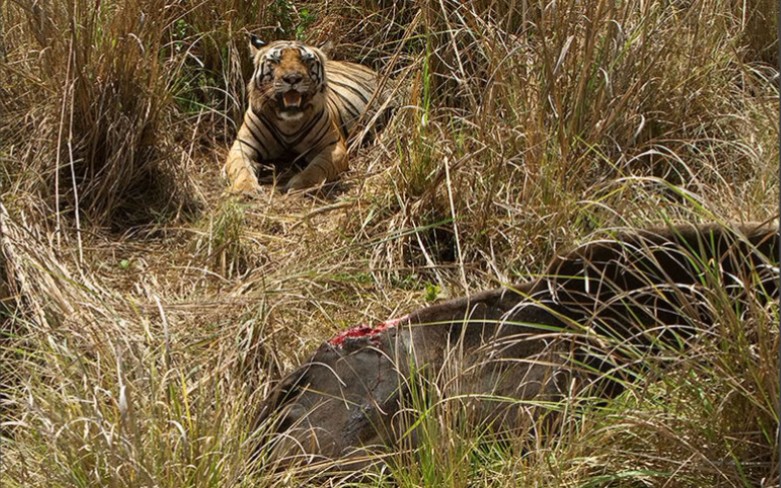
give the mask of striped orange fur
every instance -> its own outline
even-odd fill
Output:
[[[224,172],[230,182],[232,192],[255,192],[259,187],[255,171],[259,163],[278,159],[292,154],[306,162],[305,168],[289,180],[285,188],[289,190],[303,189],[336,179],[349,168],[346,156],[348,136],[358,120],[366,110],[378,87],[378,73],[366,67],[355,63],[329,60],[320,49],[295,41],[275,41],[267,45],[254,36],[250,42],[254,53],[255,72],[248,86],[249,107],[224,165]]]

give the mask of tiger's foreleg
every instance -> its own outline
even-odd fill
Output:
[[[302,171],[290,179],[284,188],[287,190],[299,190],[309,188],[320,184],[327,181],[333,181],[342,173],[348,169],[347,150],[344,140],[339,139],[316,154]]]
[[[244,126],[240,130],[239,135],[233,144],[223,167],[223,171],[230,183],[230,193],[255,193],[259,191],[260,187],[256,175],[256,162],[260,152],[248,142],[249,138],[242,137],[242,133],[246,130]]]

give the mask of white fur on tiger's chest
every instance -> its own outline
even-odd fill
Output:
[[[296,127],[300,125],[299,123],[304,117],[304,111],[289,112],[285,112],[283,111],[278,113],[278,116],[282,122],[291,122],[296,123],[295,126]],[[292,126],[284,127],[287,129],[292,129],[295,127],[291,125]]]

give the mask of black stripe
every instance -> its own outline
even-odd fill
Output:
[[[322,120],[327,113],[327,109],[323,107],[317,116],[313,116],[311,121],[301,128],[300,133],[298,137],[295,141],[291,143],[291,146],[295,146],[302,142],[310,130],[314,129],[318,123]]]
[[[357,117],[362,111],[354,105],[350,99],[341,93],[335,90],[331,90],[343,103],[347,107],[348,111],[353,117]]]
[[[358,115],[364,111],[359,108],[355,106],[354,100],[345,94],[337,90],[331,90],[336,97],[333,102],[341,102],[343,110],[347,110],[352,115]]]
[[[366,72],[345,67],[345,69],[339,70],[334,70],[334,75],[339,76],[344,76],[350,78],[354,80],[360,80],[364,82],[371,82],[371,80],[375,80],[378,78],[378,74],[372,71]]]
[[[278,134],[287,140],[289,140],[293,137],[297,135],[301,130],[301,128],[297,129],[295,129],[290,133],[285,132],[281,127],[277,127],[278,131]]]
[[[255,126],[255,122],[250,115],[246,115],[248,120],[245,124],[250,133],[257,142],[266,153],[263,157],[267,158],[271,156],[271,152],[263,143],[263,138],[254,130],[253,126]]]
[[[258,117],[260,122],[264,125],[267,130],[272,136],[277,144],[279,148],[284,150],[290,146],[281,140],[279,134],[276,130],[275,126],[268,121],[265,116],[256,114]]]
[[[309,142],[309,147],[313,148],[317,147],[322,140],[328,135],[330,127],[328,123],[324,123],[324,128]],[[333,143],[329,143],[323,147],[328,147],[338,142],[338,138]]]
[[[263,158],[263,156],[262,151],[258,148],[251,142],[240,137],[238,138],[237,138],[239,142],[247,146],[248,146],[257,152],[260,157]]]
[[[334,116],[339,119],[334,121],[337,125],[343,137],[347,139],[349,135],[349,129],[347,120],[343,116],[343,112],[338,105],[334,100],[329,99],[328,101],[333,108],[332,112]]]
[[[341,72],[343,73],[336,73],[328,81],[337,81],[338,78],[346,78],[348,81],[353,83],[364,89],[365,91],[373,93],[375,90],[377,85],[376,80],[376,76],[368,79],[360,77],[352,76],[348,73]]]
[[[350,85],[333,80],[330,80],[330,84],[349,90],[360,98],[364,104],[368,104],[369,100],[366,96],[363,91],[359,90],[354,87]]]

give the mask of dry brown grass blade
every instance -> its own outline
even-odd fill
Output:
[[[45,323],[47,308],[43,303],[54,301],[56,314],[71,315],[74,310],[68,297],[63,294],[63,289],[55,277],[66,280],[71,279],[68,271],[61,267],[52,254],[48,253],[37,236],[29,232],[29,226],[22,226],[12,220],[6,208],[0,202],[0,237],[5,258],[6,274],[11,288],[20,301],[30,308],[33,318],[39,323]],[[40,299],[46,297],[45,301]]]

